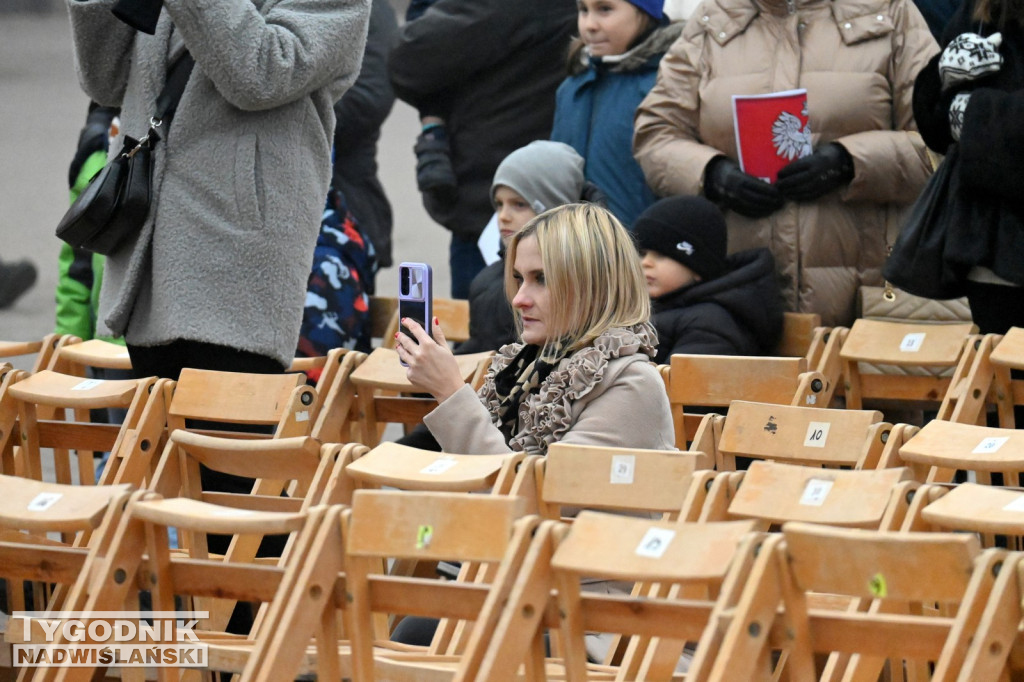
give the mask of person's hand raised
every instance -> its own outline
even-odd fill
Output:
[[[432,326],[433,336],[429,335],[423,327],[410,318],[403,318],[400,323],[413,335],[415,341],[402,331],[396,333],[396,349],[400,358],[407,366],[407,377],[410,382],[430,393],[440,404],[465,384],[455,357],[449,347],[442,331],[435,318]]]

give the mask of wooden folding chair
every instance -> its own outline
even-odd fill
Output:
[[[660,368],[668,395],[676,431],[676,447],[685,451],[693,439],[703,416],[688,413],[687,409],[696,407],[722,408],[739,399],[780,404],[826,406],[830,403],[833,388],[823,374],[808,370],[807,358],[743,356],[697,355],[677,354],[672,356],[669,365]]]
[[[288,603],[273,605],[264,631],[272,635],[259,641],[242,679],[256,681],[290,679],[298,671],[316,630],[315,667],[319,679],[337,679],[343,675],[359,682],[379,679],[402,680],[451,679],[458,665],[473,666],[457,656],[436,655],[429,649],[389,643],[382,615],[395,614],[449,618],[473,622],[473,632],[487,638],[514,576],[518,573],[539,520],[534,516],[521,517],[523,503],[514,497],[441,493],[358,490],[351,509],[342,510],[340,523],[332,529],[325,523],[312,556],[302,567]],[[390,575],[384,570],[385,558],[423,561],[458,560],[499,564],[499,580],[489,585]],[[341,607],[347,639],[338,644],[336,612]]]
[[[981,616],[1007,553],[1002,550],[981,550],[977,538],[965,534],[887,532],[844,529],[792,522],[766,541],[740,599],[715,611],[689,672],[687,682],[774,679],[772,650],[782,652],[779,664],[788,680],[839,679],[824,676],[814,656],[836,653],[853,656],[843,670],[825,669],[824,674],[845,673],[848,679],[878,679],[878,665],[887,659],[896,671],[921,662],[936,662],[933,681],[955,679],[959,660],[971,636],[971,627]],[[812,609],[815,595],[839,595],[874,602],[871,610]]]
[[[846,408],[863,409],[865,404],[890,409],[918,410],[938,408],[952,383],[952,374],[965,350],[972,348],[978,328],[970,323],[948,324],[904,323],[879,320],[857,319],[851,328],[840,350],[842,360]]]
[[[12,614],[19,611],[54,612],[63,608],[67,590],[81,576],[91,545],[106,542],[117,523],[131,491],[128,485],[106,486],[81,486],[46,483],[0,474],[0,576],[6,584],[6,610]],[[12,661],[10,643],[25,644],[33,641],[32,623],[21,618],[13,618],[5,626],[4,660]],[[27,598],[25,587],[31,583],[31,602]]]
[[[380,444],[385,426],[390,423],[401,424],[407,427],[421,422],[424,416],[436,407],[436,401],[408,381],[405,367],[401,365],[396,351],[378,347],[351,374],[351,381],[355,388],[358,407],[362,443],[371,447]],[[480,387],[494,352],[489,352],[455,356],[463,379],[475,387]]]
[[[327,508],[320,506],[307,511],[277,512],[218,506],[186,498],[165,499],[155,493],[139,490],[131,498],[108,547],[91,555],[69,599],[84,605],[81,611],[119,611],[137,602],[139,592],[146,589],[151,595],[153,612],[179,611],[175,596],[201,596],[268,603],[275,598],[284,568],[250,563],[235,563],[209,558],[200,550],[185,558],[169,548],[168,527],[202,538],[211,533],[239,535],[286,534],[302,538],[295,543],[297,547],[309,548],[308,537],[314,535]],[[37,680],[90,680],[106,666],[101,661],[84,667],[41,668]],[[157,667],[157,677],[161,680],[194,679],[198,671],[189,668]],[[69,643],[59,628],[55,642],[61,646]],[[202,634],[206,619],[200,619],[198,634]],[[92,644],[91,633],[86,635],[82,644]],[[302,561],[297,553],[292,560]]]
[[[364,353],[333,348],[326,356],[324,366],[316,384],[317,401],[312,412],[313,423],[311,435],[321,442],[350,442],[358,420],[357,407],[355,401],[355,388],[351,381],[351,373],[368,357]]]
[[[353,446],[338,444],[320,444],[309,436],[253,440],[218,437],[176,429],[169,437],[149,488],[166,499],[185,498],[225,507],[278,512],[304,511],[322,502],[331,472],[351,461]],[[226,474],[256,479],[249,494],[203,490],[200,466]],[[237,563],[255,561],[263,534],[232,537],[224,555],[226,561]],[[215,631],[225,630],[235,602],[231,600],[212,600],[202,609],[210,612],[208,628]],[[197,548],[205,557],[207,544],[205,539],[185,532],[177,539],[182,553],[195,555]],[[332,490],[338,503],[349,503],[351,491],[350,487],[344,495]],[[277,558],[270,558],[270,563],[281,563]]]
[[[912,427],[911,435],[899,448],[890,452],[881,466],[908,466],[914,471],[916,479],[925,482],[952,482],[957,471],[970,472],[978,483],[993,485],[993,474],[1002,474],[998,484],[1015,486],[1020,484],[1020,477],[1024,472],[1024,434],[1016,429],[1007,429],[933,420],[919,429]]]
[[[678,641],[677,660],[685,642],[699,639],[720,589],[725,592],[729,583],[742,584],[761,540],[749,521],[702,524],[658,521],[583,510],[570,525],[553,522],[550,542],[536,542],[500,616],[477,675],[460,672],[457,680],[515,680],[522,664],[526,679],[550,679],[554,676],[571,680],[612,679],[674,679],[672,671],[662,678],[646,668],[640,653],[626,657],[621,667],[588,665],[583,636],[590,631]],[[603,594],[581,590],[581,581],[594,578],[664,584],[678,587],[667,596]],[[561,657],[546,660],[541,635],[545,624],[558,629]],[[556,591],[556,604],[549,605],[552,590]],[[475,651],[476,642],[471,642],[470,651]]]
[[[0,454],[3,472],[42,481],[44,451],[52,449],[56,481],[67,484],[73,482],[70,453],[75,450],[78,483],[91,484],[96,482],[94,455],[103,452],[111,452],[100,482],[105,484],[126,483],[141,485],[149,474],[152,456],[160,448],[165,421],[165,397],[175,382],[164,379],[95,380],[44,370],[32,374],[17,369],[8,374],[0,387]],[[127,411],[122,424],[110,424],[91,421],[91,410],[98,408],[119,408]]]

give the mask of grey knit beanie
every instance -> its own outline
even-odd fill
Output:
[[[584,159],[569,145],[559,142],[538,140],[516,150],[506,156],[497,169],[491,187],[491,198],[493,203],[497,186],[506,186],[522,196],[538,214],[546,210],[565,204],[580,201],[584,185]]]

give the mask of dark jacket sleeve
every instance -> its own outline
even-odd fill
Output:
[[[389,71],[393,88],[399,98],[417,107],[437,94],[463,82],[501,60],[509,58],[507,40],[495,40],[494,36],[509,34],[508,16],[511,16],[497,0],[438,0],[419,18],[407,23],[400,32],[398,40],[389,57]]]
[[[394,11],[388,0],[373,0],[370,17],[366,47],[359,75],[354,84],[334,106],[337,122],[334,140],[336,147],[344,148],[352,145],[366,136],[376,135],[390,112],[395,98],[387,71],[387,58],[397,36],[398,27]]]

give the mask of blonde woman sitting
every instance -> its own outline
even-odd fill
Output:
[[[657,335],[649,322],[650,304],[636,249],[624,227],[606,210],[591,204],[569,204],[541,213],[510,241],[506,257],[505,288],[515,312],[521,342],[504,346],[494,358],[484,385],[477,394],[463,381],[440,328],[434,325],[432,336],[412,320],[402,320],[415,338],[399,333],[396,349],[408,366],[408,379],[432,394],[440,405],[423,420],[446,452],[490,454],[515,451],[544,455],[552,442],[674,450],[673,426],[665,388],[651,359],[657,350]]]

